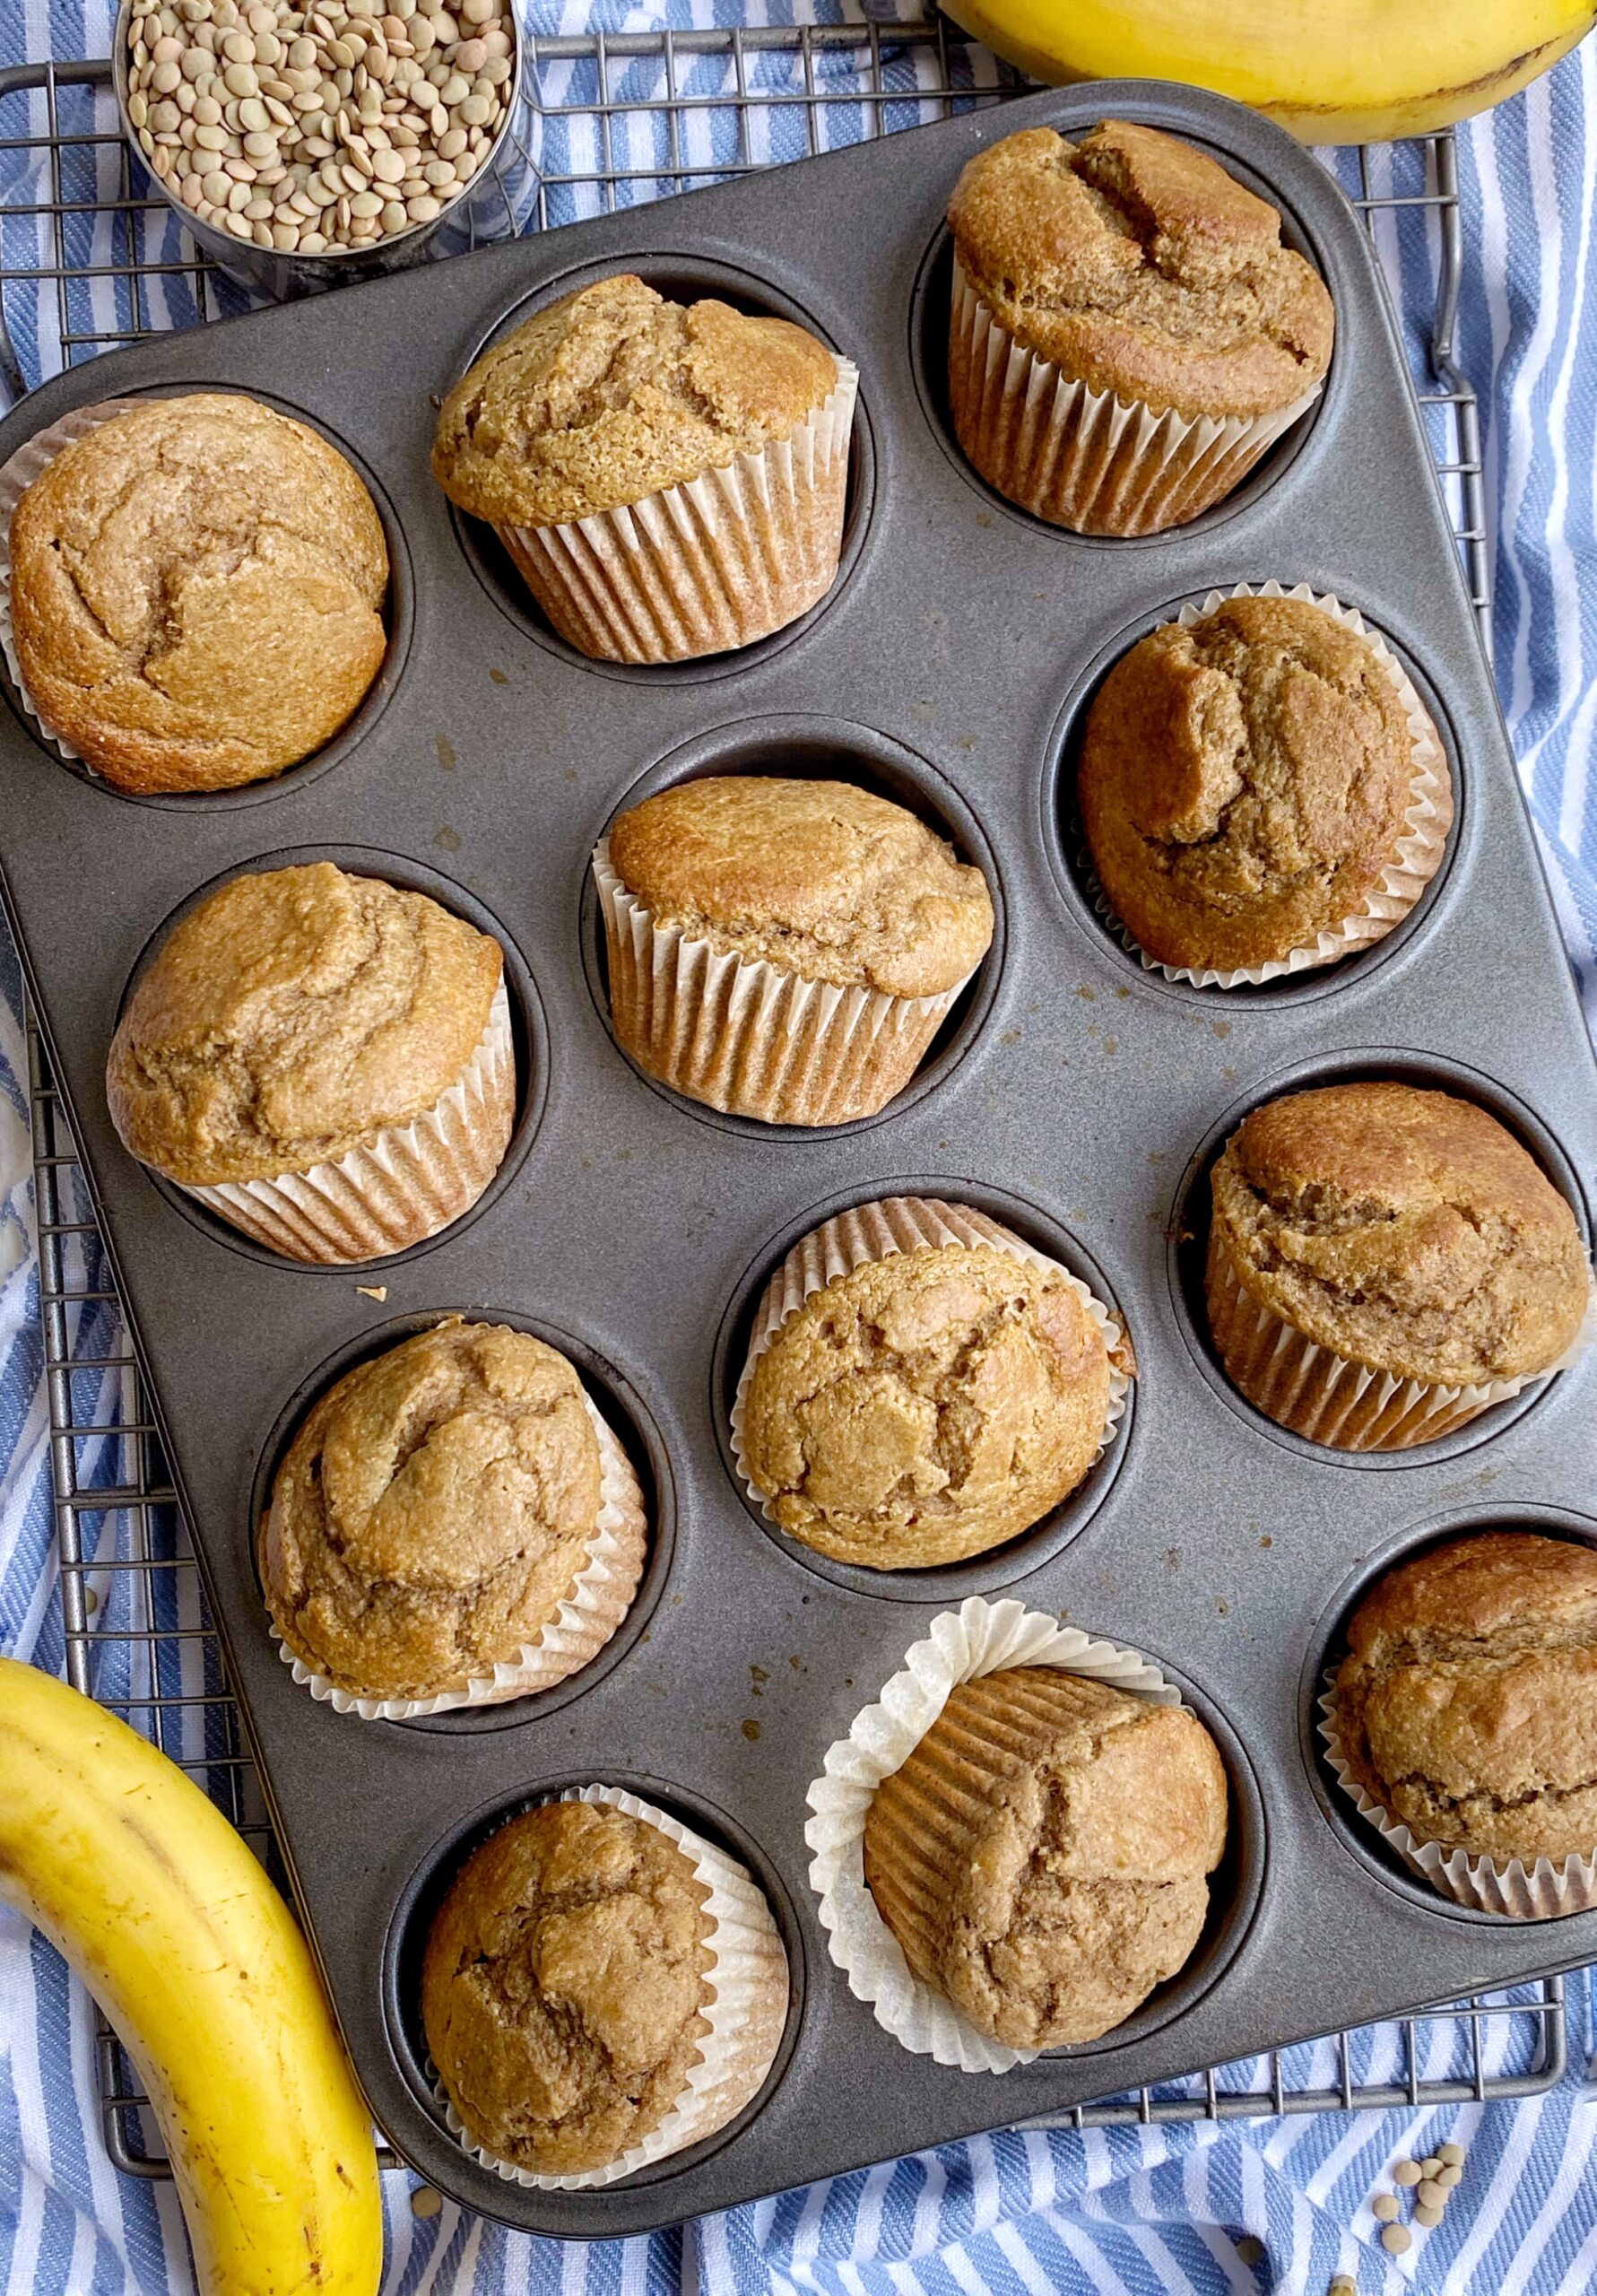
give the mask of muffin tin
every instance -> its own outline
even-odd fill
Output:
[[[407,571],[386,702],[332,761],[217,798],[124,799],[62,764],[15,709],[0,722],[8,772],[0,861],[56,1071],[68,1093],[285,1855],[364,2087],[397,2149],[464,2205],[535,2231],[585,2239],[643,2230],[874,2160],[1597,1954],[1597,1913],[1526,1926],[1462,1912],[1406,1878],[1330,1787],[1306,1718],[1341,1622],[1374,1562],[1485,1520],[1595,1538],[1593,1360],[1415,1453],[1340,1457],[1274,1429],[1230,1389],[1204,1338],[1200,1269],[1206,1165],[1246,1107],[1309,1080],[1385,1072],[1474,1095],[1512,1125],[1570,1195],[1590,1242],[1597,1080],[1381,283],[1358,222],[1313,158],[1253,114],[1164,83],[1115,83],[1058,92],[308,303],[142,344],[48,385],[0,428],[0,457],[75,404],[143,389],[246,387],[350,443],[376,480]],[[807,1882],[805,1787],[941,1607],[999,1590],[1154,1657],[1215,1728],[1233,1778],[1234,1839],[1204,1946],[1119,2032],[997,2078],[942,2069],[898,2048],[830,1964]],[[131,974],[172,913],[220,875],[318,854],[436,892],[500,935],[530,1064],[517,1135],[501,1178],[457,1226],[396,1259],[326,1271],[277,1262],[162,1187],[119,1149],[104,1107],[103,1057]],[[961,460],[938,384],[947,191],[974,149],[1019,127],[1120,114],[1193,137],[1272,198],[1336,297],[1340,341],[1323,401],[1229,502],[1174,535],[1131,543],[1075,539],[1002,504]],[[803,317],[863,370],[843,578],[806,622],[740,656],[646,671],[586,664],[542,628],[489,537],[456,518],[429,475],[430,397],[527,306],[608,268]],[[350,1362],[447,1310],[516,1321],[566,1349],[633,1450],[655,1511],[656,1552],[629,1622],[595,1666],[539,1700],[397,1726],[339,1717],[297,1688],[269,1640],[251,1553],[254,1511],[297,1412]],[[1197,990],[1146,972],[1096,916],[1078,878],[1068,800],[1070,746],[1093,683],[1124,647],[1194,594],[1274,576],[1356,602],[1401,653],[1444,733],[1460,802],[1448,858],[1410,921],[1363,957],[1257,990]],[[912,1577],[872,1578],[794,1548],[745,1505],[725,1457],[725,1414],[758,1287],[794,1236],[841,1205],[898,1191],[968,1198],[1065,1260],[1129,1323],[1141,1373],[1119,1436],[1058,1518],[992,1556]],[[767,1887],[794,1979],[785,2044],[760,2099],[707,2144],[602,2192],[537,2193],[501,2183],[460,2152],[431,2097],[415,2005],[427,1915],[469,1843],[527,1800],[595,1779],[634,1788],[734,1850]],[[1000,920],[993,951],[915,1085],[875,1120],[816,1135],[765,1129],[682,1102],[635,1073],[609,1038],[587,856],[613,813],[642,789],[690,772],[759,766],[855,777],[914,804],[991,871]]]

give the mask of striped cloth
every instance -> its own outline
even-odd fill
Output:
[[[453,2209],[418,2221],[406,2173],[385,2179],[389,2238],[384,2296],[526,2291],[576,2296],[658,2296],[681,2287],[720,2296],[976,2296],[1081,2290],[1114,2296],[1174,2296],[1174,2292],[1323,2292],[1337,2269],[1367,2291],[1501,2292],[1501,2296],[1575,2296],[1597,2280],[1597,2182],[1588,2173],[1594,2126],[1583,2098],[1585,2046],[1577,2035],[1575,2069],[1557,2092],[1528,2102],[1425,2115],[1341,2116],[1063,2135],[1001,2134],[782,2196],[651,2239],[568,2248],[508,2233]],[[1590,244],[1597,186],[1597,65],[1589,46],[1517,101],[1460,134],[1467,251],[1460,352],[1483,401],[1497,597],[1496,668],[1575,970],[1597,1027],[1597,790],[1591,762],[1597,689],[1584,670],[1597,644],[1593,553],[1597,334]],[[172,2187],[118,2179],[99,2142],[91,2006],[50,1950],[20,1921],[0,1912],[0,2266],[7,2296],[178,2296],[193,2285]],[[19,973],[0,926],[0,1647],[59,1670],[64,1643],[54,1574]],[[1452,2135],[1470,2147],[1465,2187],[1442,2225],[1399,2263],[1382,2252],[1367,2202],[1389,2163]],[[787,0],[673,0],[663,10],[536,1],[527,20],[540,32],[794,21]],[[107,0],[30,0],[0,13],[0,60],[107,52]],[[736,117],[717,108],[696,117],[688,155],[696,163],[795,157],[805,146],[802,111],[768,114],[750,152],[740,154]],[[598,161],[581,124],[549,117],[533,130],[551,222],[593,210],[593,191],[562,182]],[[1418,372],[1432,278],[1423,222],[1410,210],[1384,227]],[[54,295],[8,300],[13,338],[30,382],[60,363]],[[617,129],[616,157],[643,170],[673,162],[658,117],[639,111]],[[1420,2074],[1469,2070],[1468,2032],[1445,2020],[1423,2034]],[[1402,2072],[1393,2029],[1356,2037],[1353,2078],[1393,2078]],[[74,1338],[84,1356],[117,1352],[112,1311],[86,1306]],[[548,66],[551,100],[592,100],[591,65]],[[843,103],[822,115],[823,144],[867,133],[864,108]],[[8,266],[34,261],[33,224],[0,219]],[[100,286],[71,324],[117,325],[114,287]],[[1294,2083],[1335,2077],[1324,2051],[1292,2053]],[[178,325],[192,316],[182,281],[164,283],[156,315]],[[629,66],[612,91],[646,100],[659,90],[646,66]],[[108,1644],[103,1694],[127,1696],[126,1661]],[[0,150],[0,201],[19,196],[19,158]],[[912,118],[916,65],[892,65]],[[757,67],[761,84],[778,85],[787,65],[768,57]],[[1326,154],[1351,188],[1350,154]],[[672,187],[646,175],[638,197]]]

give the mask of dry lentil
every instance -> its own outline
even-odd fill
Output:
[[[1391,2223],[1384,2228],[1381,2235],[1381,2243],[1387,2252],[1395,2256],[1406,2253],[1412,2245],[1412,2234],[1407,2227],[1400,2223]]]
[[[1411,2160],[1405,2160],[1396,2165],[1393,2172],[1393,2182],[1401,2187],[1409,2188],[1418,2186],[1421,2180],[1422,2171],[1419,2164]]]
[[[1376,2196],[1371,2204],[1372,2213],[1378,2222],[1389,2224],[1396,2221],[1400,2212],[1400,2205],[1395,2196],[1384,2193]]]
[[[1454,2142],[1447,2142],[1436,2147],[1436,2159],[1445,2166],[1461,2167],[1466,2157],[1464,2147]]]
[[[289,0],[178,0],[170,6],[146,0],[130,17],[128,120],[148,164],[191,213],[240,239],[284,252],[320,253],[372,241],[434,220],[470,184],[503,119],[512,75],[513,25],[507,0],[460,0],[453,11],[438,0],[333,0],[309,10]]]

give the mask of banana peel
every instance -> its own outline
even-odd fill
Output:
[[[119,1720],[56,1678],[13,1660],[0,1658],[0,1897],[23,1912],[64,1954],[117,2031],[145,2084],[172,2163],[204,2296],[375,2296],[382,2271],[382,2213],[372,2128],[306,1942],[259,1863],[229,1822],[177,1766]]]
[[[1192,83],[1258,109],[1306,143],[1369,143],[1429,134],[1511,97],[1569,52],[1597,21],[1596,0],[942,0],[948,13],[961,27],[1034,78],[1048,83],[1096,78],[1145,77]]]

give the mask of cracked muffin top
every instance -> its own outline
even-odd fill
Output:
[[[1597,1848],[1597,1552],[1574,1542],[1505,1530],[1461,1538],[1424,1553],[1385,1574],[1354,1612],[1335,1685],[1334,1709],[1345,1756],[1364,1788],[1417,1837],[1497,1859],[1591,1857]]]
[[[1142,126],[1107,121],[1074,144],[1047,126],[1018,132],[990,146],[967,164],[950,203],[949,221],[966,276],[986,306],[1021,344],[1092,388],[1185,416],[1256,418],[1282,409],[1307,393],[1329,368],[1334,322],[1330,293],[1307,261],[1280,245],[1279,213],[1189,144]]]
[[[1015,1536],[1050,1511],[1083,1477],[1104,1440],[1111,1384],[1104,1335],[1059,1270],[1044,1271],[995,1247],[955,1244],[895,1253],[835,1279],[789,1314],[757,1361],[744,1396],[742,1441],[745,1468],[783,1530],[831,1558],[883,1570],[931,1567],[983,1552]]]
[[[838,361],[818,339],[794,323],[769,317],[749,317],[711,299],[685,307],[664,299],[637,276],[618,274],[542,309],[479,358],[449,394],[439,413],[432,453],[432,473],[451,499],[473,516],[502,524],[536,526],[564,522],[629,504],[785,438],[829,396],[838,382]]]
[[[743,961],[766,960],[803,978],[914,997],[943,994],[972,973],[991,944],[994,916],[985,877],[906,808],[841,782],[751,776],[699,778],[661,792],[619,817],[609,833],[609,861],[627,889],[653,912],[656,926],[675,927]]]
[[[455,1881],[430,1931],[423,1964],[421,2009],[430,2054],[468,2135],[490,2153],[539,2173],[569,2173],[607,2165],[658,2126],[682,2092],[709,2025],[702,2012],[710,1998],[707,1893],[687,1855],[655,1826],[611,1806],[568,1802],[542,1805],[509,1822],[473,1853]]]
[[[382,526],[367,488],[345,459],[313,430],[241,395],[203,393],[151,402],[108,420],[62,450],[20,499],[10,528],[12,614],[22,681],[48,726],[117,787],[137,793],[220,789],[273,776],[322,747],[359,707],[383,662],[388,561]]]
[[[308,1170],[427,1111],[465,1069],[487,1027],[504,963],[497,943],[427,897],[321,863],[236,877],[201,901],[175,925],[135,984],[115,1034],[108,1061],[107,1096],[118,1133],[133,1154],[187,1187],[203,1187]]]
[[[304,1665],[354,1696],[423,1700],[485,1675],[536,1640],[570,1589],[600,1515],[602,1467],[599,1441],[574,1367],[546,1343],[515,1329],[450,1319],[356,1367],[325,1395],[301,1424],[277,1474],[259,1543],[263,1584],[276,1631]]]
[[[1306,599],[1262,597],[1232,598],[1190,627],[1173,623],[1147,636],[1116,664],[1091,706],[1083,741],[1079,781],[1083,825],[1098,874],[1118,917],[1148,955],[1169,966],[1228,970],[1280,961],[1362,911],[1406,833],[1414,769],[1413,743],[1397,687],[1366,639]]]
[[[1022,1666],[959,1685],[907,1761],[878,1788],[866,1818],[864,1846],[865,1881],[915,1975],[942,1992],[980,2031],[1016,2049],[1044,2049],[1094,2039],[1122,2022],[1189,1959],[1208,1918],[1208,1881],[1225,1851],[1228,1786],[1215,1743],[1192,1712],[1055,1668]]]
[[[1471,1384],[1532,1376],[1551,1367],[1573,1344],[1587,1310],[1591,1277],[1572,1210],[1523,1147],[1485,1109],[1452,1095],[1383,1080],[1329,1086],[1278,1099],[1248,1115],[1213,1168],[1211,1254],[1226,1253],[1245,1291],[1299,1332],[1349,1361],[1404,1378]]]

